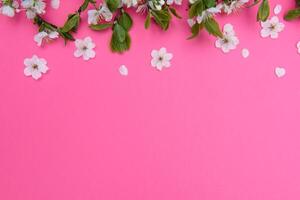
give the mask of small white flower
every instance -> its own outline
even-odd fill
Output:
[[[161,10],[163,5],[165,4],[165,1],[163,0],[151,0],[147,2],[149,3],[148,4],[151,8],[152,9],[157,10]]]
[[[297,46],[298,53],[300,54],[300,41],[299,41],[296,46]]]
[[[34,41],[36,42],[38,46],[41,46],[44,40],[49,41],[50,41],[59,37],[59,33],[55,31],[53,31],[49,32],[49,33],[45,31],[44,31],[37,33],[34,37]]]
[[[197,0],[189,0],[190,5],[191,4],[194,4]]]
[[[126,66],[125,65],[121,65],[119,68],[119,73],[123,76],[127,76],[128,74],[128,70]]]
[[[136,13],[143,13],[141,14],[146,13],[148,12],[148,3],[143,3],[145,4],[138,5],[137,10],[136,8]]]
[[[233,26],[230,24],[225,24],[223,28],[223,38],[218,38],[216,42],[215,41],[215,45],[217,48],[221,48],[224,53],[228,53],[231,50],[235,49],[239,42],[238,38],[235,35],[235,31],[234,33]]]
[[[223,9],[225,13],[230,14],[235,11],[236,11],[241,8],[247,3],[250,1],[248,0],[236,0],[232,1],[229,5],[224,3],[223,5]]]
[[[4,3],[2,7],[0,7],[0,13],[4,15],[9,17],[13,17],[15,16],[15,12],[18,12],[19,3],[17,1],[13,1],[13,2]]]
[[[261,22],[262,29],[261,32],[261,36],[264,38],[269,36],[273,39],[278,38],[278,33],[282,31],[284,28],[284,24],[280,22],[277,16],[273,16],[272,18],[265,21],[266,22]]]
[[[60,6],[60,0],[51,0],[51,7],[54,9],[58,9]]]
[[[161,71],[163,68],[163,67],[167,68],[171,66],[170,60],[172,59],[173,55],[171,53],[167,53],[167,52],[166,48],[163,47],[159,50],[152,50],[151,55],[152,56],[151,65]]]
[[[283,7],[279,4],[277,4],[274,8],[274,14],[277,15],[281,12],[282,8]]]
[[[76,39],[75,44],[76,48],[77,48],[74,53],[75,58],[76,57],[80,57],[82,56],[84,60],[89,60],[90,58],[94,58],[96,54],[94,50],[93,50],[95,47],[95,45],[90,37],[87,37],[82,40],[80,39]]]
[[[92,10],[88,10],[88,24],[97,24],[100,19],[102,19],[108,22],[112,20],[113,15],[106,5],[104,3],[102,6],[101,4],[98,10],[94,9]]]
[[[275,69],[275,73],[278,78],[280,78],[284,76],[285,76],[286,72],[285,68],[281,67],[276,67]]]
[[[181,5],[182,4],[182,0],[167,0],[167,5],[173,5],[171,4]]]
[[[207,9],[203,11],[202,11],[201,15],[198,15],[196,19],[199,24],[218,13],[222,13],[221,12],[222,5],[220,4],[219,3],[216,7],[212,7]]]
[[[127,8],[131,7],[135,7],[138,3],[137,0],[122,0],[122,4],[126,6],[127,6]]]
[[[38,14],[43,14],[45,13],[46,3],[45,4],[44,0],[23,0],[21,4],[24,9],[25,7],[26,11],[26,15],[28,19],[32,19]]]
[[[46,73],[48,71],[47,62],[46,60],[35,55],[34,54],[32,58],[26,58],[24,61],[25,68],[24,71],[25,76],[31,76],[36,80],[42,77],[42,73]]]
[[[191,27],[195,26],[193,25],[196,24],[196,20],[194,19],[188,19],[187,22],[190,27]]]

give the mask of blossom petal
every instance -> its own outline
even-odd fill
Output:
[[[24,72],[25,76],[31,76],[32,74],[33,68],[31,67],[26,67],[25,69],[24,67]]]
[[[261,35],[263,38],[268,37],[271,33],[269,29],[264,29],[266,28],[262,29],[260,33],[261,33]]]
[[[83,55],[83,51],[82,51],[78,49],[76,51],[75,49],[74,55],[75,57],[79,57]]]
[[[36,80],[38,80],[40,77],[41,79],[42,73],[37,70],[33,70],[32,73],[32,77]]]
[[[152,50],[151,52],[151,56],[154,57],[158,57],[159,56],[159,52],[156,50]]]

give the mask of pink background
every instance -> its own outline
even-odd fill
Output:
[[[0,200],[7,200],[282,200],[300,200],[300,194],[300,64],[300,57],[295,46],[300,39],[299,22],[284,22],[286,27],[277,40],[263,39],[259,35],[260,27],[256,20],[256,7],[231,16],[219,17],[221,25],[231,22],[241,42],[238,48],[226,55],[214,47],[215,38],[203,33],[195,40],[187,41],[190,32],[185,20],[173,20],[169,31],[163,32],[153,24],[147,32],[143,27],[143,17],[132,13],[135,23],[130,32],[133,40],[131,50],[123,55],[113,54],[107,49],[110,31],[102,33],[90,31],[86,25],[86,13],[83,14],[83,23],[76,37],[91,36],[96,44],[96,58],[87,62],[73,57],[74,43],[69,43],[65,48],[62,39],[42,48],[37,47],[32,38],[38,29],[22,15],[12,19],[0,16]],[[34,54],[47,59],[50,71],[38,81],[23,75],[23,59]],[[171,68],[159,72],[150,66],[150,52],[163,46],[174,55]],[[62,1],[59,11],[48,9],[48,19],[62,25],[68,13],[78,7],[80,0]],[[294,6],[294,1],[271,0],[272,10],[276,3],[283,4],[283,12]],[[284,78],[277,78],[273,72],[276,66],[284,66],[288,72]],[[123,63],[129,68],[129,75],[125,77],[119,74],[118,69]],[[241,57],[241,48],[249,48],[251,55],[246,59]],[[186,4],[179,10],[186,19]]]

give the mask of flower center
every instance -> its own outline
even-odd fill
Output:
[[[157,59],[160,61],[164,60],[163,59],[163,57],[161,56]]]
[[[87,46],[83,46],[81,49],[84,51],[86,51],[88,49]]]
[[[229,42],[228,38],[224,38],[223,41],[224,43],[228,43]]]
[[[35,71],[36,70],[38,69],[38,65],[37,64],[33,64],[32,67]]]
[[[275,29],[275,25],[273,24],[271,24],[270,27],[271,30],[274,30]]]

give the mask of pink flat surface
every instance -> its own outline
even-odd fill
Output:
[[[226,55],[214,47],[214,38],[203,32],[198,39],[187,41],[189,30],[185,20],[173,20],[169,32],[163,32],[153,25],[147,32],[143,27],[143,17],[133,14],[135,24],[130,32],[133,40],[131,50],[123,55],[112,54],[107,47],[110,31],[99,33],[93,32],[87,28],[86,12],[83,15],[83,23],[76,37],[91,36],[96,44],[96,58],[86,62],[73,56],[74,43],[69,43],[65,48],[62,39],[42,48],[36,46],[33,37],[37,30],[22,14],[13,20],[0,15],[0,200],[300,200],[300,58],[295,45],[300,39],[299,21],[285,23],[285,29],[276,40],[260,38],[260,26],[255,19],[257,8],[251,8],[234,15],[219,17],[221,25],[231,22],[241,43],[237,49]],[[23,59],[34,54],[47,59],[50,71],[37,81],[23,75]],[[174,56],[171,67],[160,72],[150,66],[150,51],[165,46]],[[57,11],[48,9],[48,19],[62,25],[67,13],[77,8],[81,0],[61,1],[61,8]],[[282,4],[284,10],[279,15],[281,21],[284,12],[294,6],[294,1],[271,0],[272,11],[276,3]],[[283,78],[276,78],[274,68],[282,65],[288,71]],[[119,74],[118,69],[123,63],[129,68],[129,75],[125,77]],[[246,59],[241,57],[241,48],[249,48],[251,55]],[[186,19],[185,5],[179,10]]]

